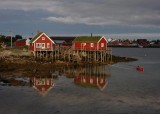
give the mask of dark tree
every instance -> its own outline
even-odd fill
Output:
[[[4,35],[0,35],[0,42],[5,42],[5,36]]]
[[[22,36],[20,35],[15,35],[15,39],[17,40],[18,39],[22,39]]]

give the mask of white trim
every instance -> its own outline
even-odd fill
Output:
[[[102,88],[98,82],[97,84],[98,88],[102,91],[104,90],[104,87],[105,89],[108,84],[108,82],[109,81],[105,80],[105,83],[103,87]]]
[[[99,43],[97,43],[97,50],[99,50]]]
[[[45,40],[45,37],[42,37],[42,40]]]
[[[36,51],[35,44],[36,43],[32,43],[34,44],[34,51]]]
[[[45,43],[35,43],[36,48],[40,48],[45,49]]]
[[[107,38],[106,40],[105,36],[102,36],[98,42],[99,43],[103,37],[105,39],[108,44]]]
[[[101,47],[104,47],[104,43],[101,43]]]
[[[37,40],[36,38],[32,43],[34,43],[43,35],[45,35],[54,45],[55,43],[50,37],[49,38],[47,34],[43,32],[44,33],[40,33],[42,34],[38,37],[37,36]]]
[[[46,48],[50,48],[50,43],[47,43],[47,44]]]
[[[46,48],[45,43],[41,43],[42,45],[42,47],[40,48],[45,49]]]
[[[90,43],[90,47],[94,47],[94,43]]]
[[[34,43],[36,44],[36,48],[41,48],[41,43]]]

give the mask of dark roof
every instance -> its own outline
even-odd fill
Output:
[[[54,40],[73,40],[77,37],[73,36],[51,36],[50,38]]]
[[[16,42],[25,42],[27,40],[25,39],[17,39]]]
[[[76,37],[73,42],[77,42],[86,43],[94,43],[98,42],[101,38],[101,36],[91,36],[93,37],[89,36],[83,36],[79,37]]]
[[[67,42],[65,43],[72,43],[72,41],[77,37],[73,36],[53,36],[49,37],[54,41],[57,40],[61,41],[60,40]]]
[[[65,43],[65,40],[55,40],[53,41],[57,44],[61,44]]]

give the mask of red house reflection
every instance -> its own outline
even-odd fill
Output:
[[[41,95],[45,95],[52,89],[54,85],[53,80],[52,78],[44,78],[38,77],[35,77],[31,78],[32,87],[36,89]]]
[[[76,76],[74,79],[74,83],[75,83],[82,86],[87,86],[85,87],[89,86],[88,87],[92,86],[93,87],[97,87],[101,90],[103,90],[108,84],[107,76],[97,76],[91,75],[93,76],[87,75],[78,75],[80,76]]]

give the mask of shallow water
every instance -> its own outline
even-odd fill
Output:
[[[94,114],[160,114],[160,93],[159,89],[160,85],[160,56],[159,49],[135,48],[113,48],[113,54],[115,55],[133,57],[140,59],[137,62],[119,63],[113,65],[101,66],[96,66],[94,67],[90,66],[80,67],[64,68],[60,71],[56,71],[52,77],[33,76],[29,78],[15,78],[18,80],[24,80],[30,84],[23,86],[0,86],[0,114],[65,114],[70,113],[85,114],[89,113]],[[137,65],[143,66],[145,70],[144,72],[139,72],[135,70]]]

